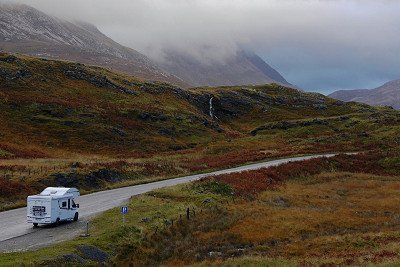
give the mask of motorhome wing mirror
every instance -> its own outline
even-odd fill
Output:
[[[76,208],[79,208],[79,204],[76,204]]]

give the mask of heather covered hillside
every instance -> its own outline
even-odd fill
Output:
[[[95,67],[88,67],[80,64],[57,61],[53,61],[3,54],[0,59],[1,68],[0,77],[1,81],[2,105],[3,150],[4,157],[28,157],[38,155],[47,157],[60,152],[105,154],[107,155],[144,153],[154,151],[163,151],[190,147],[194,138],[198,138],[202,142],[214,135],[220,135],[211,122],[207,123],[207,117],[186,100],[184,91],[166,84],[146,83],[130,77],[117,74]],[[32,154],[23,155],[22,149],[28,147]]]
[[[11,267],[14,263],[52,266],[60,263],[87,266],[104,262],[115,265],[166,266],[306,266],[371,265],[397,266],[399,262],[399,213],[397,208],[399,181],[399,153],[395,149],[387,152],[370,152],[357,155],[341,155],[331,158],[322,158],[299,162],[293,162],[272,168],[214,176],[194,183],[157,190],[131,199],[125,225],[121,223],[120,211],[116,208],[101,215],[92,221],[91,236],[87,238],[78,238],[51,247],[29,252],[20,252],[0,255],[0,263]],[[86,250],[96,251],[97,257],[91,256]]]
[[[0,105],[2,112],[0,116],[0,155],[1,209],[23,205],[25,196],[48,185],[77,186],[85,192],[152,181],[195,172],[224,168],[267,159],[305,154],[365,150],[396,147],[400,121],[398,111],[352,103],[347,104],[315,93],[306,93],[278,85],[248,86],[182,89],[163,83],[151,83],[96,67],[62,61],[56,61],[3,53],[0,57]],[[71,166],[76,166],[75,171],[71,173]]]
[[[0,60],[0,86],[2,111],[1,116],[2,127],[1,146],[3,158],[27,157],[47,157],[77,153],[90,153],[98,155],[122,155],[126,156],[158,152],[189,149],[226,138],[252,136],[251,131],[268,123],[284,120],[294,120],[321,117],[339,116],[372,109],[363,105],[347,104],[316,94],[304,93],[296,90],[275,85],[208,88],[198,88],[186,90],[166,84],[145,82],[132,77],[117,74],[101,68],[60,61],[54,61],[1,53]],[[213,113],[210,117],[210,107]]]

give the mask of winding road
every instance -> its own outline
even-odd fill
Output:
[[[252,170],[269,167],[291,162],[323,157],[331,157],[337,154],[321,154],[319,155],[305,156],[281,159],[258,163],[207,173],[187,176],[139,185],[103,191],[90,194],[79,197],[78,202],[80,205],[80,221],[73,223],[66,223],[56,227],[52,226],[33,228],[31,224],[26,223],[26,208],[22,208],[0,212],[0,252],[7,252],[29,250],[47,246],[57,242],[73,238],[83,232],[86,225],[86,221],[95,215],[115,207],[119,206],[128,200],[132,196],[142,194],[160,188],[172,186],[197,180],[210,176]]]

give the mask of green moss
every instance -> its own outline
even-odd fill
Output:
[[[200,182],[194,185],[194,187],[197,191],[204,192],[209,192],[225,196],[232,196],[234,192],[232,188],[227,184],[222,183],[217,181],[212,180],[210,181],[204,182]]]
[[[13,154],[5,150],[1,149],[0,150],[0,158],[4,158],[12,156]]]

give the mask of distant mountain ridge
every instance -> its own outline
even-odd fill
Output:
[[[18,4],[0,4],[0,48],[7,52],[15,52],[27,54],[35,56],[75,61],[88,64],[97,65],[110,68],[133,75],[139,78],[169,82],[180,85],[185,85],[187,84],[177,77],[166,72],[159,67],[146,56],[130,48],[122,46],[102,33],[93,25],[86,23],[77,22],[73,23],[48,15],[36,9],[26,5]]]
[[[280,73],[273,68],[257,55],[251,52],[240,50],[231,56],[220,62],[214,62],[210,64],[201,61],[193,56],[176,51],[164,51],[165,55],[164,59],[156,62],[168,72],[180,77],[194,86],[203,86],[240,85],[251,84],[255,85],[259,84],[276,83],[288,86],[291,86]]]
[[[392,81],[390,81],[379,87],[374,89],[367,89],[345,90],[340,90],[333,93],[328,96],[330,97],[344,101],[349,102],[351,101],[365,103],[370,105],[381,106],[391,106],[396,109],[400,109],[400,79]]]

